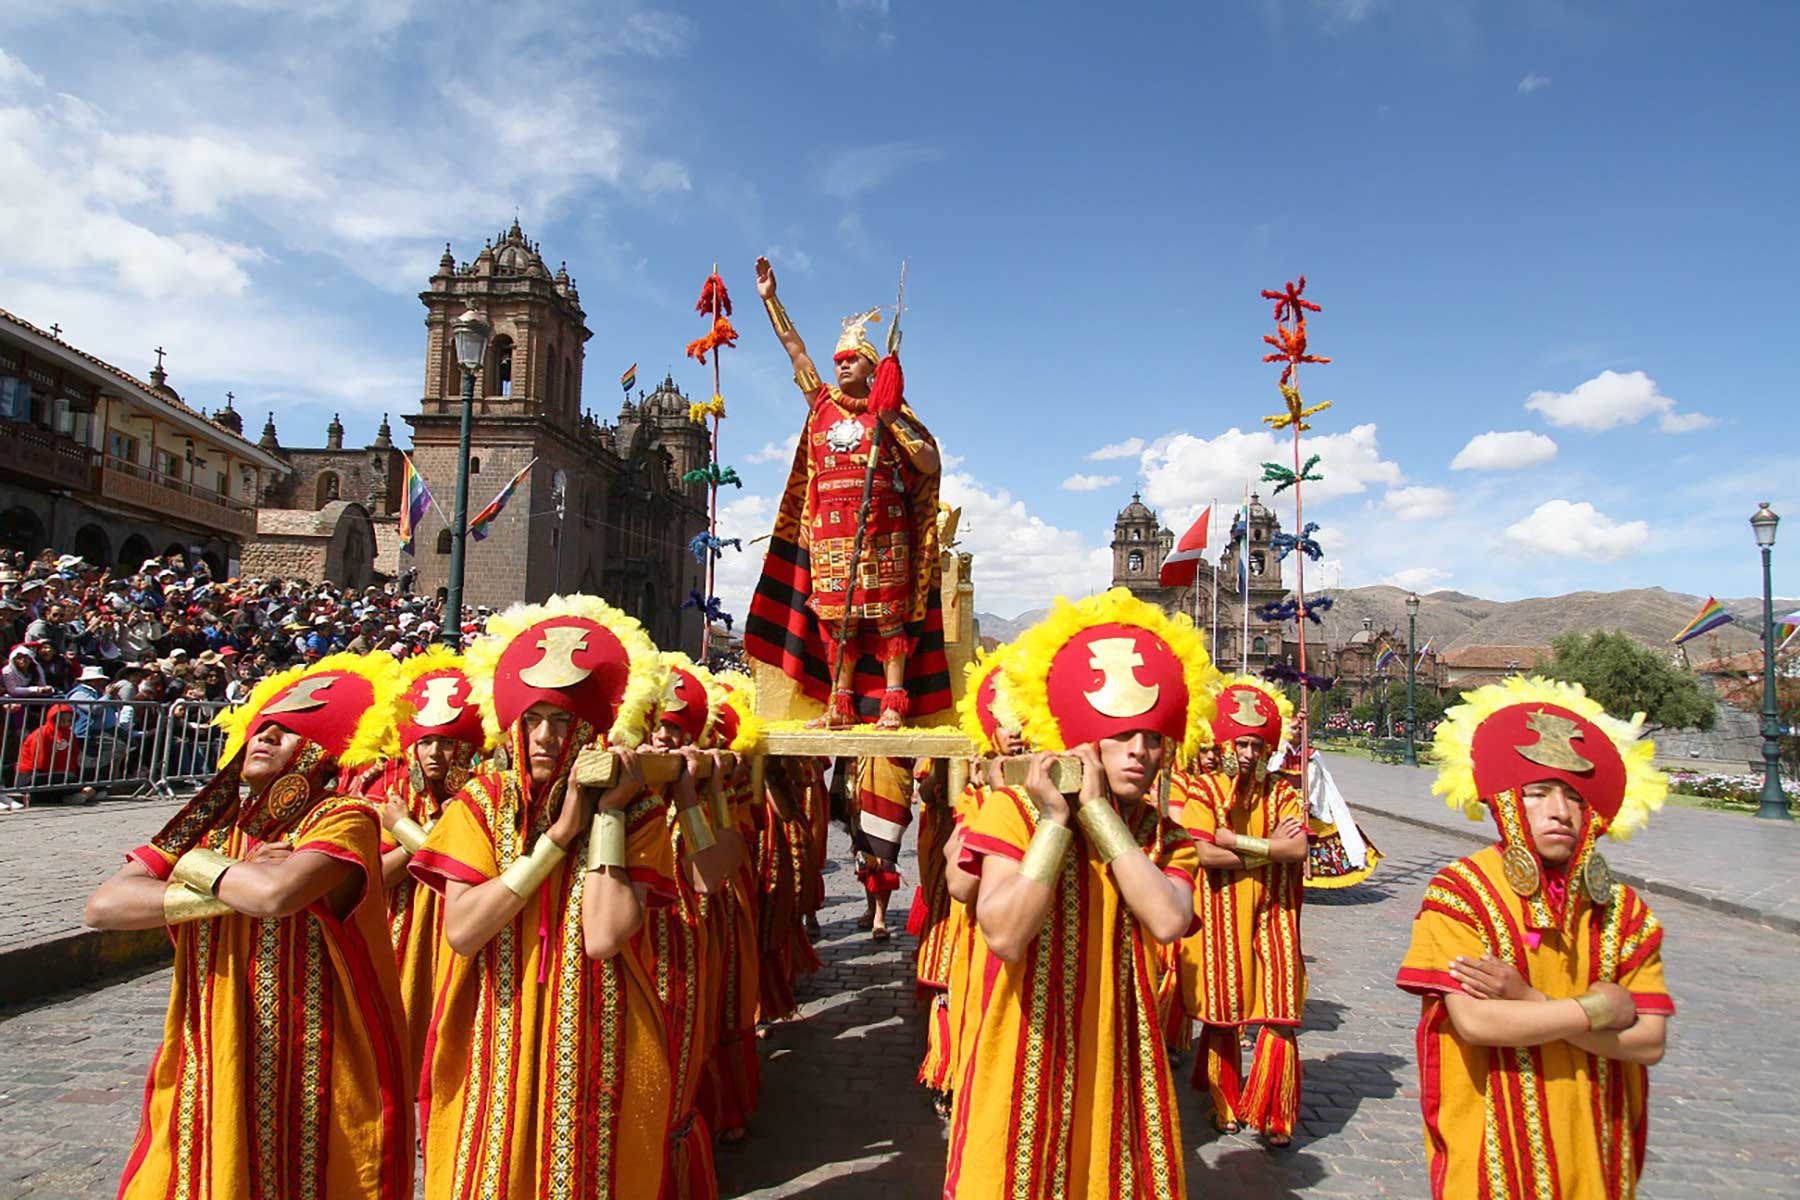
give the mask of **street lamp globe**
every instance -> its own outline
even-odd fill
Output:
[[[482,314],[471,306],[452,324],[456,356],[463,371],[473,374],[479,370],[485,359],[491,328]]]
[[[1409,595],[1408,599],[1405,601],[1405,605],[1410,615],[1416,616],[1421,604],[1420,597],[1415,593]]]
[[[1760,502],[1758,511],[1750,518],[1757,544],[1761,547],[1772,547],[1775,543],[1779,516],[1772,511],[1768,502]]]

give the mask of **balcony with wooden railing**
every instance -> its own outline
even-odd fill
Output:
[[[253,536],[256,529],[255,506],[136,463],[109,454],[102,457],[99,490],[106,498],[215,530],[230,537],[243,538]]]
[[[0,471],[23,476],[39,484],[66,489],[78,493],[97,491],[98,454],[73,439],[36,425],[0,419]]]

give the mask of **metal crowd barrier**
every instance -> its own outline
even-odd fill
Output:
[[[176,797],[195,790],[215,771],[226,735],[212,721],[228,705],[219,701],[135,701],[39,698],[0,698],[0,793],[29,803],[49,799]],[[57,748],[48,724],[53,709],[68,708],[68,733],[80,747]],[[20,759],[29,741],[36,751],[36,770],[24,770]]]

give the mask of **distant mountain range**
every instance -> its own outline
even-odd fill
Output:
[[[1421,646],[1429,639],[1436,650],[1446,651],[1469,645],[1529,646],[1546,644],[1563,633],[1619,629],[1652,647],[1669,648],[1669,639],[1694,617],[1706,598],[1654,588],[1608,592],[1582,592],[1512,601],[1492,601],[1449,590],[1421,594],[1417,636]],[[1340,646],[1368,620],[1377,628],[1391,628],[1405,636],[1407,590],[1380,585],[1331,591],[1333,608],[1323,616],[1326,643]],[[1686,644],[1693,661],[1750,650],[1761,646],[1761,597],[1720,600],[1737,620]],[[981,635],[1007,642],[1044,616],[1048,610],[1034,610],[1011,619],[977,612]],[[1800,608],[1800,600],[1788,598],[1776,600],[1776,618]]]

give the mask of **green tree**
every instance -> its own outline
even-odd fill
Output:
[[[1636,712],[1645,712],[1649,728],[1712,728],[1715,721],[1715,701],[1695,675],[1623,633],[1602,631],[1585,634],[1571,632],[1552,641],[1553,658],[1540,668],[1545,676],[1579,684],[1612,715],[1628,721]]]

